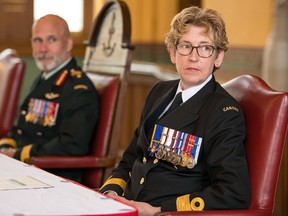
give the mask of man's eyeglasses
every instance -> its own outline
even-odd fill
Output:
[[[214,52],[214,51],[216,48],[211,45],[207,45],[193,46],[192,45],[188,43],[180,42],[181,43],[176,43],[175,45],[177,52],[181,55],[186,56],[191,54],[194,48],[195,48],[198,55],[203,58],[209,58]]]

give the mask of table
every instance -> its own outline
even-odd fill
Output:
[[[0,153],[0,215],[3,216],[48,216],[78,216],[82,215],[89,216],[95,215],[99,216],[106,215],[118,215],[137,216],[137,211],[135,208],[119,202],[81,185],[54,175],[43,170],[6,156]]]

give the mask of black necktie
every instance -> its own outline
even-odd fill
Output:
[[[174,99],[171,105],[168,109],[161,117],[162,119],[165,115],[166,116],[174,110],[183,103],[182,96],[182,92],[179,92]]]

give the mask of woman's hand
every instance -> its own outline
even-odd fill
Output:
[[[138,215],[141,216],[151,216],[161,211],[161,208],[159,207],[154,207],[149,204],[144,202],[140,202],[131,200],[127,200],[126,198],[118,196],[113,193],[107,193],[106,195],[109,197],[119,201],[125,204],[135,207],[138,211]]]
[[[13,158],[16,152],[16,149],[12,148],[3,148],[5,149],[1,149],[1,153]]]

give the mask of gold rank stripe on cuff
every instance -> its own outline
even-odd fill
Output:
[[[108,179],[100,189],[100,190],[106,186],[107,185],[111,184],[115,184],[121,187],[123,191],[125,191],[126,185],[127,184],[123,179],[117,178],[111,178],[109,179]]]
[[[194,197],[190,203],[190,195],[188,194],[186,195],[181,196],[176,199],[176,205],[177,211],[202,211],[204,209],[205,203],[203,199],[199,197]]]
[[[0,146],[3,145],[7,144],[14,148],[18,147],[17,146],[16,141],[14,139],[10,138],[2,138],[4,139],[0,139]]]
[[[30,145],[24,146],[22,149],[20,156],[20,160],[23,162],[25,162],[29,157],[30,159],[30,152],[33,145],[31,143]]]
[[[188,194],[186,195],[181,196],[176,199],[176,205],[177,211],[192,211],[192,209],[190,203],[190,195]]]

